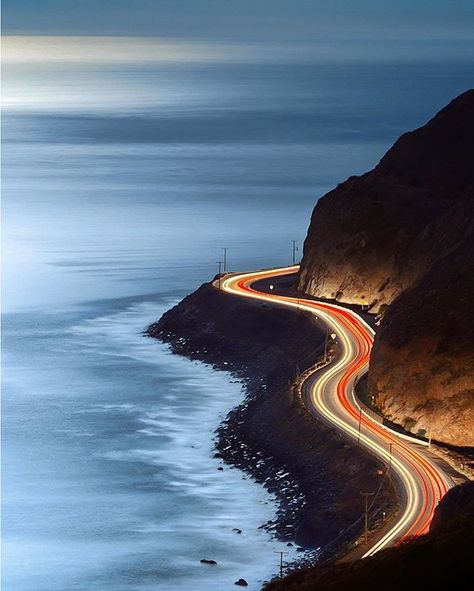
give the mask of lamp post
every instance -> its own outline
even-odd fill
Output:
[[[334,333],[329,334],[329,329],[327,329],[326,332],[325,345],[324,354],[324,358],[325,362],[327,358],[327,354],[329,335],[332,341],[333,340],[334,341],[337,335]]]

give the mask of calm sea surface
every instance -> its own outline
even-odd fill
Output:
[[[227,374],[170,354],[166,346],[143,336],[142,330],[182,297],[213,276],[226,246],[231,270],[286,264],[291,260],[291,239],[303,240],[315,200],[340,180],[371,168],[400,132],[421,124],[452,97],[471,85],[473,70],[471,63],[379,62],[348,63],[321,60],[214,63],[195,61],[102,63],[43,61],[37,57],[33,63],[19,60],[4,67],[5,96],[3,176],[4,272],[3,305],[3,531],[4,589],[13,591],[232,590],[236,579],[244,576],[253,590],[277,571],[277,550],[289,550],[257,527],[275,515],[271,497],[236,469],[217,470],[220,462],[212,457],[213,432],[226,413],[242,399],[242,387]],[[200,565],[200,558],[216,559],[218,566]]]

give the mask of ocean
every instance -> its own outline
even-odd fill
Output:
[[[278,572],[279,550],[290,561],[297,553],[258,527],[276,514],[272,496],[240,471],[226,466],[213,456],[214,431],[227,412],[243,399],[242,385],[227,373],[171,354],[167,346],[143,335],[143,330],[174,304],[216,273],[225,246],[231,271],[290,264],[292,239],[298,240],[300,250],[316,199],[348,176],[370,170],[402,131],[421,125],[449,100],[472,84],[473,62],[467,60],[379,59],[377,54],[362,60],[328,58],[315,52],[286,59],[268,49],[261,59],[233,48],[200,56],[187,45],[171,59],[147,59],[135,54],[129,59],[106,52],[94,60],[87,52],[19,54],[4,66],[3,167],[3,584],[6,591],[231,590],[239,577],[246,578],[252,591]],[[202,558],[217,560],[217,565],[200,564]]]

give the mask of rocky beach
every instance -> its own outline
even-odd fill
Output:
[[[216,429],[216,454],[227,462],[247,472],[276,496],[278,511],[276,521],[262,525],[281,539],[308,551],[307,560],[333,557],[346,550],[362,531],[359,491],[364,486],[379,487],[381,462],[362,449],[349,444],[336,431],[310,415],[292,387],[299,373],[314,364],[324,352],[325,332],[307,315],[252,302],[221,292],[210,284],[205,284],[148,328],[147,334],[170,344],[172,351],[231,372],[245,383],[246,397]],[[378,504],[379,516],[395,511],[397,506],[395,490],[387,484]],[[273,288],[285,292],[293,288],[296,275]]]

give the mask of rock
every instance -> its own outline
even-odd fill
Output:
[[[449,531],[457,528],[464,527],[469,515],[474,515],[474,481],[469,481],[450,489],[438,505],[435,510],[433,519],[430,525],[430,533],[440,534],[444,534]]]
[[[236,585],[245,587],[248,586],[248,583],[245,579],[241,578],[234,582],[235,586]]]
[[[223,471],[223,467],[221,466],[220,465],[217,469],[217,470],[222,471]]]
[[[238,528],[233,528],[233,531],[237,533],[237,534],[241,534],[242,532],[242,530]]]
[[[215,565],[218,563],[214,560],[210,559],[201,559],[200,561],[202,564]]]

